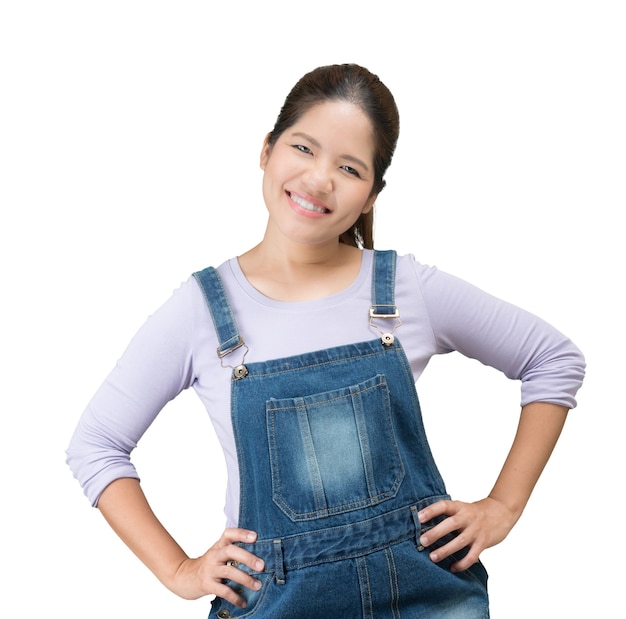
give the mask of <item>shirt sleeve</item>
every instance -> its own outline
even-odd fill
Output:
[[[190,299],[192,282],[188,281],[175,291],[171,298],[152,315],[148,319],[131,341],[111,372],[87,406],[79,420],[66,453],[66,461],[92,505],[96,506],[100,495],[108,484],[121,477],[140,478],[129,458],[138,441],[166,404],[193,383],[192,342],[193,320]]]
[[[508,378],[521,381],[521,406],[536,401],[545,401],[571,408],[576,406],[575,396],[582,383],[585,372],[585,360],[581,351],[571,340],[551,325],[529,312],[491,295],[461,279],[443,272],[434,267],[425,267],[413,262],[439,353],[455,351],[502,371]]]

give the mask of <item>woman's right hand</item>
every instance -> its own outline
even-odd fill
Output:
[[[174,593],[186,599],[196,599],[212,593],[240,607],[245,607],[245,601],[230,587],[224,583],[225,578],[252,590],[260,589],[260,582],[235,566],[242,563],[255,572],[264,570],[264,561],[236,544],[238,542],[250,544],[256,542],[257,534],[253,531],[235,528],[226,529],[218,541],[203,555],[195,559],[189,558],[152,512],[138,480],[133,478],[121,478],[114,481],[103,491],[98,502],[98,507],[111,527],[158,579]]]
[[[205,595],[213,594],[226,600],[236,606],[244,608],[246,604],[245,600],[230,587],[224,583],[226,579],[237,583],[251,590],[258,590],[261,586],[261,582],[237,567],[238,563],[245,565],[252,571],[259,572],[264,569],[264,562],[258,557],[237,545],[236,542],[249,543],[255,543],[257,536],[255,532],[248,530],[236,528],[230,528],[225,530],[219,540],[203,555],[197,558],[188,558],[181,563],[170,585],[171,590],[185,599],[196,599]]]

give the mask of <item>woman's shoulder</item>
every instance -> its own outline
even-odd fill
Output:
[[[449,275],[443,272],[435,265],[420,261],[416,257],[413,253],[404,253],[396,252],[397,256],[396,263],[396,278],[397,282],[406,281],[413,285],[417,284],[421,286],[426,283],[435,280],[441,275],[445,276]]]

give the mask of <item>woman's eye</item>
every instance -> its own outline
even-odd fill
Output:
[[[298,144],[293,145],[293,147],[301,152],[306,154],[310,154],[312,153],[311,149],[304,145]]]
[[[347,172],[347,173],[357,177],[360,177],[360,175],[358,171],[350,166],[345,165],[341,167],[343,168],[342,169]]]

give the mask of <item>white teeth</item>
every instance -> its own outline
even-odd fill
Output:
[[[290,193],[290,196],[292,200],[304,209],[310,211],[322,213],[327,213],[328,211],[327,209],[314,205],[298,196]]]

